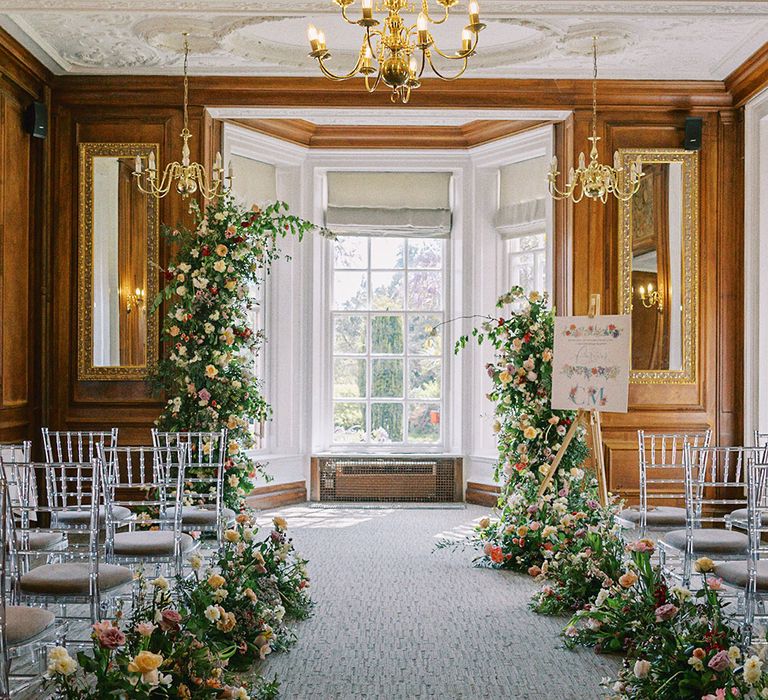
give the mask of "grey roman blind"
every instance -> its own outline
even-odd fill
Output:
[[[237,155],[232,155],[230,161],[232,165],[234,177],[232,187],[234,194],[243,201],[246,205],[271,203],[277,199],[276,186],[276,169],[274,165]]]
[[[494,223],[501,237],[507,239],[546,232],[546,212],[545,205],[547,193],[546,178],[548,163],[546,157],[542,156],[501,167],[499,174],[499,205],[494,219]]]
[[[446,237],[450,235],[452,220],[450,190],[451,174],[442,172],[328,172],[327,177],[327,206],[325,214],[325,224],[332,232],[342,235],[366,235],[424,237]]]

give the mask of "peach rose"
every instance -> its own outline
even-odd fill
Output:
[[[634,572],[628,571],[623,574],[618,580],[620,585],[625,588],[629,588],[633,586],[638,580],[638,576]]]

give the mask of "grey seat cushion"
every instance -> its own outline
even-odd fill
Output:
[[[182,506],[182,524],[186,526],[194,525],[207,526],[214,526],[216,523],[216,513],[215,508],[211,507],[191,506]],[[236,515],[234,511],[228,508],[222,508],[222,524],[229,525],[234,522]],[[175,508],[169,508],[167,511],[167,517],[172,520],[175,515]]]
[[[46,564],[33,569],[22,576],[20,581],[21,591],[28,594],[70,595],[89,595],[89,583],[90,567],[87,563],[69,562],[62,563]],[[133,577],[132,571],[125,567],[100,563],[98,569],[98,586],[100,591],[109,591],[132,581]]]
[[[87,508],[64,511],[57,513],[57,520],[60,526],[65,527],[89,527],[91,514],[89,509]],[[130,518],[132,514],[130,510],[122,506],[116,505],[112,507],[113,520],[118,521],[124,521]],[[106,519],[106,510],[104,506],[99,506],[99,526],[104,527]]]
[[[748,562],[745,560],[733,560],[717,564],[715,568],[715,573],[726,582],[732,585],[740,587],[746,587],[748,580]],[[757,562],[756,571],[756,581],[757,589],[765,591],[768,590],[768,560],[761,560]]]
[[[742,553],[746,554],[748,546],[748,538],[745,533],[730,530],[710,528],[712,529],[694,529],[693,534],[693,552],[697,554],[725,554],[732,555]],[[685,551],[686,543],[686,529],[680,529],[667,532],[662,541],[672,548]]]
[[[54,532],[37,532],[32,530],[28,532],[26,542],[24,542],[23,533],[17,531],[16,536],[16,541],[18,548],[24,543],[24,549],[27,550],[41,551],[50,549],[60,545],[66,540],[62,533]]]
[[[50,627],[55,622],[55,615],[50,611],[40,608],[28,606],[6,606],[6,632],[8,644],[12,646],[17,645],[34,638]]]
[[[740,521],[746,523],[748,517],[748,513],[747,508],[740,508],[735,510],[730,513],[730,519],[733,521]]]
[[[126,556],[172,556],[174,552],[174,532],[166,530],[149,530],[117,533],[114,538],[114,554]],[[192,550],[196,543],[187,533],[181,533],[181,549],[182,553]]]
[[[685,508],[669,506],[652,506],[647,508],[646,517],[646,525],[653,527],[684,527],[686,522],[686,513]],[[639,506],[633,506],[620,512],[619,518],[633,524],[639,525],[641,520],[641,512]]]

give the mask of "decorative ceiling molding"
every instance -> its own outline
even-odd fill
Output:
[[[337,8],[328,0],[306,0],[297,12],[295,0],[166,0],[163,4],[142,0],[3,0],[0,25],[56,73],[84,75],[172,75],[181,73],[181,31],[189,31],[192,50],[190,65],[193,75],[275,76],[315,76],[317,68],[307,55],[305,28],[310,21],[323,23],[336,64],[342,68],[355,61],[360,33],[338,20]],[[600,36],[600,78],[683,80],[722,80],[768,41],[768,2],[716,2],[699,0],[653,1],[618,0],[604,1],[550,0],[546,3],[516,0],[487,0],[481,5],[488,28],[467,77],[544,78],[588,78],[591,74],[591,35]],[[440,29],[457,44],[463,18],[457,17]]]

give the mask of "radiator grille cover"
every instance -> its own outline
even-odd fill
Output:
[[[319,501],[403,502],[451,502],[455,500],[457,458],[347,457],[323,457],[318,459]]]

